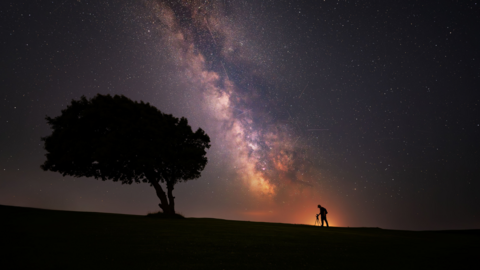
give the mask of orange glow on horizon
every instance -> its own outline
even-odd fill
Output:
[[[345,223],[343,222],[340,205],[336,205],[335,202],[324,195],[320,196],[315,190],[305,190],[309,192],[303,192],[298,195],[286,195],[292,200],[288,201],[277,201],[278,197],[266,196],[268,197],[259,197],[255,200],[256,202],[255,207],[236,212],[235,219],[242,220],[260,222],[284,223],[295,224],[300,224],[313,226],[315,223],[316,215],[319,214],[318,203],[328,209],[327,220],[330,227],[346,227]]]

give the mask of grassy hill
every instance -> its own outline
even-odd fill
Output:
[[[129,215],[46,210],[6,206],[0,206],[1,225],[0,258],[0,269],[444,269],[448,267],[463,269],[470,263],[478,264],[477,258],[480,253],[480,230],[431,232],[396,231],[373,228],[322,228],[304,225],[235,221],[204,218],[193,218],[169,220]]]

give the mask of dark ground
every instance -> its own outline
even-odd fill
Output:
[[[204,218],[170,219],[158,219],[141,216],[97,213],[57,211],[7,206],[0,206],[2,239],[0,243],[1,252],[0,269],[7,269],[447,269],[470,269],[474,265],[478,265],[480,230],[423,232],[386,230],[375,228],[322,228],[304,225],[235,221]]]

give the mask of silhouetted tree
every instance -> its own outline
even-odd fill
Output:
[[[47,159],[41,167],[44,171],[51,171],[76,177],[94,177],[95,179],[120,181],[124,184],[128,184],[144,182],[153,186],[160,201],[159,206],[166,215],[175,215],[173,190],[176,183],[198,178],[207,163],[206,151],[210,146],[210,138],[201,128],[193,132],[186,118],[179,119],[171,115],[163,113],[149,103],[135,102],[124,96],[97,95],[89,100],[83,96],[78,100],[72,100],[71,104],[61,112],[60,116],[53,118],[46,116],[46,120],[53,130],[51,135],[43,138]],[[160,183],[166,184],[166,194]]]

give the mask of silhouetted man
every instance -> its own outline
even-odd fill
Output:
[[[321,216],[322,228],[324,225],[324,220],[326,223],[327,227],[329,227],[329,226],[326,216],[328,212],[327,212],[326,208],[325,208],[320,205],[318,205],[319,210],[320,208],[320,213],[319,215]]]

